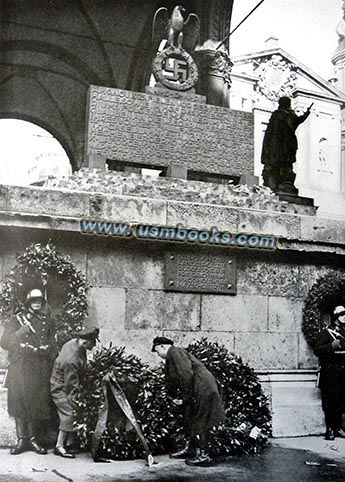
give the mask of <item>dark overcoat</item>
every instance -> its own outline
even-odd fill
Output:
[[[319,384],[321,391],[322,404],[324,411],[341,412],[345,409],[345,330],[338,328],[336,337],[340,340],[341,345],[335,352],[332,347],[332,343],[335,338],[331,335],[329,327],[322,330],[314,346],[314,354],[319,357],[320,365],[320,380]]]
[[[51,403],[49,382],[54,359],[57,353],[54,337],[55,331],[48,311],[37,313],[29,309],[14,316],[5,327],[0,343],[1,347],[8,351],[8,360],[9,364],[6,385],[8,389],[8,413],[24,422],[47,420],[51,418]],[[26,334],[21,334],[21,329],[28,319],[35,332],[30,331]]]
[[[168,351],[165,361],[165,368],[167,383],[168,393],[173,397],[181,396],[184,402],[185,408],[185,420],[187,431],[192,437],[220,424],[225,418],[225,414],[216,380],[214,377],[199,360],[186,350],[182,348],[171,346]]]
[[[74,424],[76,413],[77,403],[80,393],[80,381],[82,373],[86,366],[86,349],[78,344],[78,339],[72,339],[63,346],[60,353],[55,361],[51,377],[51,394],[58,412],[60,423],[59,428],[64,431],[71,432],[75,430]]]
[[[296,152],[298,147],[297,138],[295,132],[297,128],[309,115],[309,111],[298,117],[292,109],[284,109],[280,108],[273,112],[270,119],[264,136],[261,160],[262,164],[276,168],[291,167],[296,160]]]

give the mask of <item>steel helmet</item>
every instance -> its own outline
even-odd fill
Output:
[[[27,295],[26,300],[26,304],[34,299],[40,299],[43,301],[45,301],[43,294],[40,289],[32,289]]]
[[[345,307],[340,305],[335,307],[333,312],[336,319],[339,318],[340,315],[344,315],[345,313]]]

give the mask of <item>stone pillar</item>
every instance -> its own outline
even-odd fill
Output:
[[[345,0],[343,0],[342,11],[343,9],[343,16],[336,28],[336,31],[338,35],[338,45],[336,50],[332,58],[332,62],[334,66],[334,78],[331,79],[332,83],[341,91],[345,94]],[[340,189],[344,191],[345,189],[345,111],[343,108],[342,113],[341,144],[341,178]]]
[[[343,16],[342,18],[336,27],[336,31],[338,36],[338,45],[336,50],[332,58],[332,62],[334,66],[334,77],[331,82],[334,83],[338,89],[345,93],[345,0],[343,0],[342,11],[343,9]]]
[[[199,74],[199,79],[196,85],[196,90],[197,94],[205,95],[207,100],[207,104],[230,108],[229,94],[231,83],[231,79],[230,75],[232,66],[233,65],[227,53],[223,50],[207,49],[201,49],[196,51],[192,54],[198,66]]]
[[[88,161],[87,167],[92,168],[105,170],[106,163],[107,159],[103,155],[95,154],[88,154],[87,157],[87,163]]]

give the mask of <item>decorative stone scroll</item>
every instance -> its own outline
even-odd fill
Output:
[[[232,255],[217,255],[182,252],[175,253],[171,252],[166,254],[165,263],[165,289],[171,291],[202,293],[236,294],[236,258]]]
[[[254,73],[258,76],[258,90],[270,100],[277,101],[280,97],[285,96],[291,97],[296,87],[296,81],[297,77],[296,70],[297,69],[296,65],[284,60],[282,56],[274,53],[270,58],[263,59],[259,61],[259,64]]]
[[[86,157],[93,155],[103,156],[107,160],[111,160],[163,168],[167,167],[173,163],[186,167],[188,170],[233,176],[240,176],[244,173],[254,173],[254,125],[252,113],[230,110],[209,105],[166,97],[97,86],[91,86],[89,93],[88,123],[86,145]]]

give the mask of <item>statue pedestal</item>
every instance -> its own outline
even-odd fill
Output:
[[[284,193],[277,191],[279,192],[275,192],[281,201],[286,201],[293,204],[297,204],[309,206],[314,206],[314,199],[312,198],[307,198],[292,194]]]

